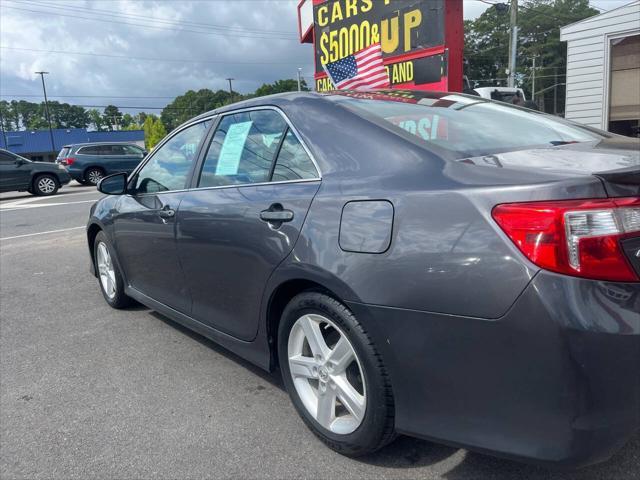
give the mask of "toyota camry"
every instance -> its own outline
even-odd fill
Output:
[[[171,132],[131,174],[115,174],[103,179],[98,189],[106,195],[92,207],[87,232],[92,268],[107,304],[120,309],[135,300],[196,331],[266,370],[280,370],[291,401],[307,426],[332,449],[351,456],[374,452],[400,433],[526,461],[579,466],[606,460],[638,430],[640,411],[640,159],[638,141],[571,123],[551,116],[473,96],[410,91],[342,92],[291,93],[249,100],[200,115]]]

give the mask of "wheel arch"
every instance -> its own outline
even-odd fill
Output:
[[[278,329],[282,314],[288,303],[297,295],[304,292],[313,291],[319,292],[331,297],[340,302],[346,305],[346,292],[341,288],[335,288],[339,285],[333,285],[325,279],[311,278],[307,276],[297,276],[297,277],[282,279],[272,289],[267,301],[265,310],[266,334],[269,347],[270,359],[270,370],[275,370],[278,366],[278,358],[277,343]]]
[[[96,238],[99,232],[103,230],[99,224],[95,223],[91,223],[87,228],[87,239],[91,262],[91,270],[94,276],[96,276],[95,267],[94,249],[93,246],[95,242],[95,238]]]

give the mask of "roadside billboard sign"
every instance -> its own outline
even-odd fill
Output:
[[[462,0],[302,0],[298,5],[300,42],[313,43],[315,59],[315,88],[319,91],[332,90],[333,86],[325,71],[324,65],[337,61],[376,43],[381,43],[384,63],[387,69],[392,88],[408,89],[462,91],[463,33]]]

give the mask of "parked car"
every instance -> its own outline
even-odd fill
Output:
[[[54,195],[62,185],[69,183],[71,179],[64,167],[47,162],[40,162],[32,161],[4,149],[0,149],[0,192],[17,191],[27,191],[35,195],[41,195],[43,196]]]
[[[373,452],[401,433],[528,461],[578,466],[608,459],[638,429],[640,412],[640,160],[639,142],[475,96],[437,92],[384,91],[376,92],[291,93],[249,100],[201,115],[174,130],[128,178],[123,173],[104,178],[97,188],[106,195],[92,207],[87,229],[91,265],[107,304],[121,309],[133,299],[198,332],[266,370],[280,369],[292,402],[307,426],[333,450],[352,456]]]
[[[524,103],[527,100],[523,89],[514,87],[515,88],[505,87],[479,87],[472,90],[483,98],[495,100],[513,104],[513,97],[520,97]]]
[[[123,143],[102,143],[89,143],[66,145],[59,152],[56,162],[65,165],[72,178],[81,183],[85,184],[96,185],[104,176],[120,172],[131,173],[145,156],[147,151],[135,144]]]

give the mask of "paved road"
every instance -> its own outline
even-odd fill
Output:
[[[91,200],[100,196],[94,189],[70,186],[63,189],[64,195],[36,200],[27,195],[0,195],[0,478],[22,478],[308,478],[583,479],[633,479],[640,470],[640,437],[636,437],[623,451],[606,464],[571,473],[559,473],[427,442],[403,437],[375,455],[356,460],[341,457],[324,447],[305,427],[293,409],[277,375],[266,374],[201,337],[144,308],[116,311],[108,308],[87,268],[87,256],[83,229],[68,229],[84,225]]]

